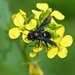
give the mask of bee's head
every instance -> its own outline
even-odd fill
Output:
[[[33,33],[29,33],[28,35],[28,39],[31,40],[35,39],[34,38]]]

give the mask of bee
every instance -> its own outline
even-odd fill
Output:
[[[48,48],[48,44],[46,43],[48,43],[54,46],[57,46],[55,42],[49,39],[52,37],[50,33],[46,31],[43,30],[45,26],[49,23],[50,23],[51,19],[51,16],[49,14],[44,20],[40,26],[36,28],[38,29],[34,31],[29,33],[28,36],[28,40],[33,40],[31,41],[38,40],[38,48],[40,46],[40,42],[43,41],[44,41],[44,42]]]

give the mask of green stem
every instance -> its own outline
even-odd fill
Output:
[[[23,52],[23,50],[19,42],[19,40],[16,40],[16,43],[20,51]]]
[[[27,56],[26,50],[27,46],[27,44],[24,45],[24,47],[23,49],[19,42],[19,40],[16,40],[16,43],[18,47],[24,58],[24,62],[28,63],[29,61],[28,57]],[[24,66],[27,68],[27,72],[28,72],[29,66],[27,65]]]
[[[30,17],[33,17],[33,13],[31,16],[26,19],[26,24],[28,20],[32,18]]]
[[[27,45],[26,44],[24,49],[23,49],[19,42],[19,40],[16,40],[16,43],[18,47],[24,58],[25,62],[28,62],[28,58],[26,52]]]

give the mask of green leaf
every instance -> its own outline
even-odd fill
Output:
[[[54,23],[50,23],[48,24],[51,29],[54,30],[59,28],[63,25],[60,24],[57,24],[57,25]]]

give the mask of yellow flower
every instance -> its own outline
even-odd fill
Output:
[[[53,41],[57,44],[58,47],[54,47],[50,49],[50,48],[48,49],[48,53],[47,53],[48,58],[54,58],[57,54],[60,58],[65,58],[67,56],[68,51],[66,47],[68,47],[71,46],[72,42],[73,42],[73,39],[71,35],[66,35],[66,36],[64,36],[64,31],[65,31],[65,29],[63,25],[62,27],[56,30],[56,32],[60,36]],[[64,37],[63,36],[64,36]]]
[[[25,19],[23,18],[26,17],[26,15],[21,9],[20,12],[16,14],[15,13],[12,17],[12,19],[16,27],[13,28],[9,30],[9,36],[11,39],[15,39],[19,37],[21,32],[22,32],[22,30],[24,26]],[[24,17],[23,17],[23,16],[24,16]]]
[[[29,75],[44,75],[44,74],[40,67],[37,63],[36,61],[29,63]]]
[[[67,35],[65,36],[61,39],[60,44],[65,47],[67,47],[71,46],[71,45],[73,41],[73,39],[71,35]]]
[[[23,41],[27,43],[31,42],[31,40],[28,40],[27,36],[30,30],[32,30],[36,27],[37,23],[38,22],[34,19],[31,19],[29,23],[25,25],[24,24],[26,17],[26,13],[20,9],[20,13],[19,11],[18,13],[13,15],[12,18],[13,21],[16,27],[13,28],[9,30],[9,36],[11,39],[15,39],[19,37],[20,35],[20,33],[22,33],[22,37]]]
[[[65,27],[63,26],[62,26],[60,28],[56,30],[56,32],[59,36],[61,39],[63,36],[65,31]]]
[[[34,47],[33,50],[34,52],[38,52],[42,50],[43,48],[42,44],[41,43],[39,47]]]
[[[20,9],[20,13],[25,19],[26,17],[26,13]]]
[[[32,10],[33,15],[34,13],[34,18],[37,19],[39,19],[39,17],[41,14],[49,12],[50,14],[50,16],[52,16],[51,22],[55,23],[56,24],[57,24],[54,19],[53,17],[54,17],[59,20],[62,20],[66,17],[64,15],[57,10],[52,11],[52,8],[49,8],[48,4],[46,3],[37,3],[36,6],[39,10],[40,8],[40,11]]]
[[[34,10],[32,10],[33,15],[34,13],[34,18],[37,19],[39,19],[39,17],[44,11],[46,14],[46,10],[47,11],[51,12],[52,10],[52,8],[49,8],[48,4],[46,3],[37,3],[36,6],[39,10],[40,8],[40,11]]]
[[[36,26],[37,25],[37,21],[35,19],[31,19],[29,23],[25,25],[25,27],[27,30],[24,30],[22,33],[24,33],[22,34],[22,38],[24,42],[26,42],[26,43],[30,43],[32,40],[28,40],[28,34],[30,30],[33,30]],[[28,31],[27,31],[28,30]]]
[[[46,12],[49,7],[47,3],[37,3],[36,6],[37,8],[45,12]]]
[[[27,65],[28,65],[29,69],[29,75],[44,75],[44,74],[38,63],[40,60],[38,58],[37,60],[28,62],[24,62],[23,61],[22,66]]]
[[[37,52],[32,52],[28,55],[31,57],[35,57],[37,54]]]
[[[66,17],[64,15],[57,10],[54,10],[51,14],[52,17],[53,15],[56,19],[61,20],[62,20]]]
[[[67,56],[68,52],[67,48],[65,47],[61,47],[60,50],[59,50],[57,55],[61,58],[65,58]]]
[[[47,55],[48,58],[54,58],[57,54],[58,50],[57,47],[53,48],[49,49],[51,48],[46,49],[48,50]]]
[[[36,56],[38,52],[40,52],[43,48],[42,44],[41,43],[39,47],[33,47],[33,52],[31,52],[29,56],[31,57],[35,57]]]
[[[25,30],[21,33],[23,33],[22,36],[23,41],[27,43],[30,43],[31,41],[32,40],[28,40],[27,36],[29,32],[30,31]]]
[[[26,29],[31,30],[35,28],[37,24],[37,21],[35,19],[31,19],[29,23],[26,25],[25,26]]]
[[[41,16],[42,11],[32,10],[33,15],[34,13],[34,18],[37,19],[39,19],[40,14]]]
[[[62,13],[57,10],[54,10],[53,13],[52,11],[50,15],[52,16],[51,22],[55,23],[56,24],[57,24],[53,17],[54,17],[59,20],[63,20],[65,17]]]
[[[20,28],[21,26],[22,28],[25,21],[24,16],[23,18],[22,13],[19,12],[19,13],[13,15],[12,18],[13,21],[15,25],[16,26]]]
[[[48,58],[53,58],[57,55],[61,58],[65,58],[67,55],[68,51],[66,47],[72,46],[71,45],[73,41],[73,39],[71,35],[67,35],[62,38],[60,38],[60,40],[56,43],[58,47],[56,47],[49,49],[47,54]]]
[[[20,30],[16,27],[11,29],[10,29],[9,33],[9,37],[12,39],[15,39],[19,37],[20,35]]]

